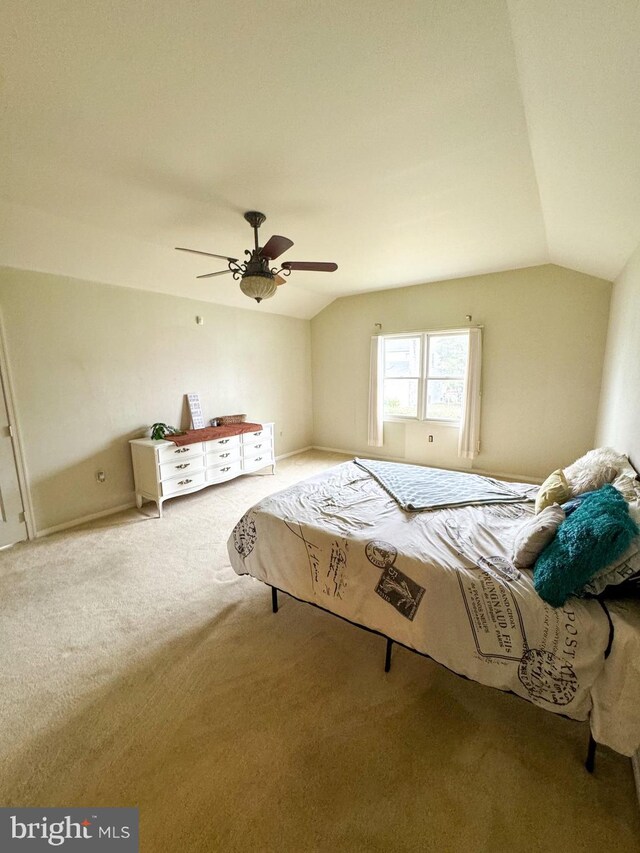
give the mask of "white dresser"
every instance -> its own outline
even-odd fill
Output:
[[[264,423],[256,432],[247,432],[209,441],[198,442],[181,446],[167,440],[135,439],[130,441],[136,494],[136,505],[140,508],[145,499],[157,503],[159,517],[162,517],[162,503],[169,498],[197,491],[205,487],[230,480],[242,474],[255,472],[269,466],[275,474],[274,435],[274,423]]]

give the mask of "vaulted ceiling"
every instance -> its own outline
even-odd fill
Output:
[[[0,264],[37,270],[309,318],[339,295],[552,262],[612,280],[640,241],[640,3],[636,0],[396,0],[275,0],[266,4],[250,0],[99,0],[4,0],[0,66]],[[238,257],[251,243],[251,233],[241,214],[250,208],[265,211],[264,241],[273,233],[289,236],[296,243],[284,259],[337,261],[340,270],[332,274],[295,272],[273,299],[258,306],[241,294],[230,276],[196,282],[195,276],[218,268],[216,260],[174,252],[178,244]]]

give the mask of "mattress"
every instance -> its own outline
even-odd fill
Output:
[[[491,687],[512,692],[546,710],[581,721],[590,718],[595,739],[629,756],[640,746],[638,681],[626,678],[630,654],[637,654],[640,638],[640,619],[630,604],[610,617],[599,600],[572,598],[561,608],[552,608],[534,590],[531,571],[515,569],[510,559],[517,527],[534,511],[531,503],[511,503],[447,508],[415,513],[405,513],[375,479],[356,464],[348,462],[260,501],[240,519],[227,542],[232,567],[239,574],[247,574],[427,655],[457,673]],[[521,489],[535,493],[535,487],[518,484]]]

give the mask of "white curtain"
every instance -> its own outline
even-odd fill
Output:
[[[465,395],[462,417],[460,427],[458,447],[458,456],[462,458],[473,459],[479,451],[480,443],[481,376],[482,342],[481,329],[469,329],[469,343]]]
[[[373,336],[371,340],[370,363],[369,406],[368,429],[368,445],[378,447],[383,446],[383,336]]]

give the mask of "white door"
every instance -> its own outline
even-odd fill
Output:
[[[0,376],[0,547],[12,544],[27,539],[27,531],[23,505],[18,478],[11,427],[9,421],[4,386],[3,377]]]

